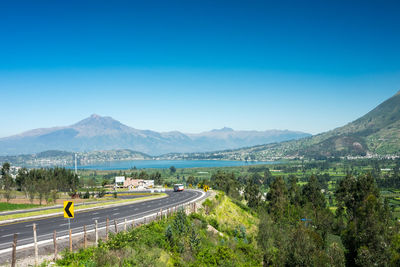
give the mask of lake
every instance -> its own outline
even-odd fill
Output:
[[[207,167],[223,167],[240,166],[244,166],[266,164],[273,164],[280,163],[274,161],[256,162],[234,161],[212,160],[137,160],[133,161],[115,161],[103,162],[95,163],[87,165],[78,165],[78,169],[97,170],[119,170],[130,169],[136,167],[137,169],[152,168],[165,169],[171,166],[178,168],[184,168]],[[73,169],[73,166],[68,166],[67,168]]]

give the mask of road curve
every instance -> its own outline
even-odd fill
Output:
[[[137,219],[150,214],[157,212],[161,209],[165,210],[179,205],[187,203],[202,196],[202,192],[195,190],[186,190],[181,192],[166,191],[168,197],[120,206],[87,211],[75,212],[75,218],[71,220],[71,225],[72,233],[82,232],[83,225],[86,225],[88,230],[94,229],[94,220],[98,221],[100,227],[104,227],[107,216],[110,220],[110,224],[115,220],[120,222],[125,219]],[[68,235],[68,219],[65,219],[62,214],[58,216],[40,219],[35,219],[19,222],[0,225],[0,251],[11,247],[14,233],[18,233],[18,246],[33,243],[33,237],[32,224],[36,223],[38,241],[51,239],[55,229],[58,236]]]

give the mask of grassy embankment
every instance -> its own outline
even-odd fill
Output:
[[[261,256],[256,244],[258,218],[243,205],[236,204],[220,192],[214,199],[205,201],[202,208],[198,212],[187,216],[182,210],[172,217],[155,222],[132,229],[125,233],[121,232],[114,236],[107,242],[100,242],[98,246],[80,250],[74,253],[65,252],[62,258],[56,262],[58,266],[261,266]]]

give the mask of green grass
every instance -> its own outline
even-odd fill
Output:
[[[39,205],[33,204],[15,204],[3,202],[0,202],[0,212],[7,211],[16,210],[32,208],[39,207]]]

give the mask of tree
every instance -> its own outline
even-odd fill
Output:
[[[258,186],[256,182],[257,180],[258,179],[250,178],[245,188],[244,193],[245,199],[247,200],[247,204],[250,208],[254,208],[258,206],[261,200],[259,185]]]
[[[175,173],[176,172],[176,168],[174,166],[170,166],[169,170],[170,170],[171,173]]]
[[[187,182],[186,180],[187,185],[191,185],[194,186],[197,182],[196,183],[196,179],[195,177],[191,175],[191,176],[188,177]]]
[[[285,182],[281,176],[278,176],[270,185],[270,189],[267,195],[267,200],[269,201],[268,208],[269,213],[272,215],[275,221],[279,221],[283,218],[288,206],[288,193],[287,188]]]
[[[327,207],[326,206],[326,201],[324,196],[321,192],[321,188],[318,181],[316,176],[312,175],[309,180],[309,181],[303,188],[302,193],[303,197],[303,201],[308,202],[310,202],[315,210],[318,209]]]
[[[263,255],[263,266],[284,266],[287,258],[287,253],[288,249],[289,241],[288,229],[286,225],[280,225],[276,224],[269,214],[263,209],[260,214],[260,220],[258,229],[257,242],[258,246],[261,250]]]
[[[147,180],[149,176],[146,171],[141,170],[139,174],[138,178],[143,180]]]
[[[102,181],[102,185],[104,188],[104,186],[109,184],[109,181],[105,179]]]
[[[4,190],[3,194],[7,201],[7,202],[11,201],[9,200],[15,197],[14,191],[13,193],[13,188],[15,184],[14,180],[11,176],[7,174],[8,175],[3,175],[3,190]]]
[[[347,250],[346,257],[348,265],[366,266],[371,265],[387,266],[390,261],[390,246],[392,233],[390,231],[390,210],[379,200],[379,191],[371,174],[367,174],[356,177],[349,175],[341,181],[335,195],[338,202],[338,207],[346,211],[342,213],[347,222],[341,234],[342,241]]]
[[[263,177],[264,179],[263,183],[265,186],[269,186],[272,181],[273,177],[269,169],[270,168],[266,168],[264,172],[264,176]]]
[[[46,194],[48,189],[47,186],[47,182],[43,179],[39,179],[41,180],[36,181],[36,185],[35,188],[36,188],[39,199],[39,204],[42,205],[42,201]]]
[[[298,205],[300,204],[302,199],[301,190],[297,183],[298,181],[297,177],[293,175],[294,176],[290,176],[289,180],[288,195],[289,200],[292,205]]]
[[[211,183],[213,187],[213,188],[224,191],[227,195],[236,199],[240,199],[239,188],[240,190],[240,185],[237,180],[234,173],[232,171],[231,173],[218,170],[217,172],[212,174],[211,179]]]
[[[10,170],[10,163],[6,162],[4,164],[3,162],[2,169],[2,174],[9,174]]]
[[[89,179],[88,182],[88,186],[92,188],[94,188],[96,185],[96,179],[97,178],[93,177]]]
[[[18,170],[18,174],[17,174],[15,182],[16,182],[17,189],[21,191],[24,191],[24,189],[23,187],[28,176],[28,170],[26,168],[22,168]]]
[[[14,180],[9,173],[10,169],[10,164],[6,162],[6,163],[3,164],[1,171],[1,175],[4,193],[3,191],[3,194],[6,199],[8,203],[11,198],[15,197],[15,195],[13,191],[13,188],[15,184],[15,182]]]
[[[24,180],[24,185],[23,187],[25,192],[29,199],[32,204],[36,193],[36,181],[35,181],[30,177],[28,175],[28,178]]]
[[[161,174],[158,170],[156,173],[151,174],[150,178],[155,181],[153,182],[158,185],[162,185],[163,181]]]

